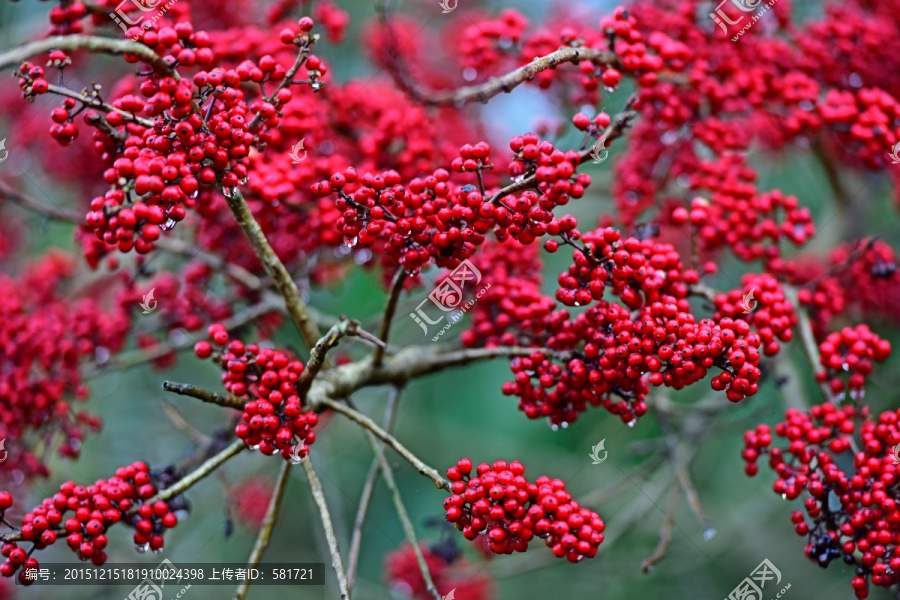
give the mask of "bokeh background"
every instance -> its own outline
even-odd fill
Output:
[[[576,565],[554,558],[539,542],[526,554],[485,559],[457,533],[441,525],[443,494],[391,451],[387,453],[420,538],[428,544],[454,539],[467,557],[467,573],[491,576],[497,600],[556,597],[621,599],[682,598],[721,600],[764,559],[770,559],[791,586],[785,598],[851,600],[850,569],[837,560],[825,571],[803,557],[804,539],[794,534],[789,514],[802,506],[784,501],[770,490],[774,476],[764,468],[753,480],[743,474],[741,435],[760,422],[775,423],[789,406],[820,401],[801,347],[789,343],[757,395],[734,406],[704,386],[657,400],[672,402],[673,436],[667,438],[654,410],[631,429],[600,409],[588,411],[566,430],[552,431],[544,421],[529,421],[499,389],[510,374],[505,360],[479,364],[423,378],[404,389],[394,433],[425,462],[443,471],[464,455],[476,462],[520,459],[531,478],[544,474],[564,478],[573,494],[605,519],[607,537],[597,557]],[[92,395],[84,408],[104,417],[103,431],[87,439],[78,462],[50,458],[51,476],[16,494],[31,507],[67,479],[89,483],[132,461],[145,460],[155,467],[180,461],[197,449],[196,441],[167,417],[161,382],[167,378],[216,389],[219,385],[216,369],[185,351],[174,368],[161,372],[146,365],[119,372],[101,371],[89,380]],[[109,562],[243,562],[256,539],[252,513],[264,512],[280,461],[247,451],[188,492],[191,514],[167,535],[162,554],[137,555],[126,530],[110,534]],[[823,254],[849,231],[864,231],[898,243],[896,215],[887,181],[877,174],[844,175],[848,189],[866,196],[855,210],[839,213],[823,170],[808,151],[775,156],[752,155],[763,176],[760,188],[780,188],[810,206],[820,233],[800,253]],[[321,426],[311,459],[324,484],[342,549],[347,550],[358,498],[373,455],[360,429],[336,416]],[[0,138],[6,137],[12,160],[0,167],[0,176],[60,206],[86,202],[34,162],[30,139],[17,136],[33,118],[49,123],[47,112],[55,99],[45,98],[0,117]],[[329,562],[322,532],[302,468],[294,469],[266,562]],[[386,584],[384,558],[405,543],[387,488],[378,483],[365,529],[355,600],[403,598]],[[565,124],[574,111],[556,105],[536,88],[522,87],[472,111],[488,128],[491,143],[501,146],[510,135],[545,125]],[[372,1],[340,0],[352,19],[347,41],[338,48],[322,42],[318,49],[338,81],[384,76],[365,55],[364,24],[374,16]],[[310,304],[369,323],[375,323],[385,300],[377,273],[358,270],[339,285],[311,292]],[[70,228],[12,208],[4,208],[28,252],[0,266],[5,272],[18,273],[24,259],[52,246],[75,251]],[[0,2],[0,48],[6,49],[44,33],[49,2]],[[616,148],[607,162],[586,167],[595,180],[586,197],[570,207],[584,224],[614,209],[609,192]],[[70,586],[16,590],[14,598],[84,600],[125,598],[131,586]],[[873,375],[866,400],[877,411],[897,407],[900,356],[895,355]],[[220,410],[179,396],[166,398],[192,427],[208,436],[227,423]],[[329,565],[326,587],[251,587],[251,600],[285,597],[315,600],[340,597]],[[673,490],[678,500],[667,554],[645,575],[640,563],[653,552]],[[422,290],[404,296],[393,339],[398,345],[424,343],[419,328],[403,316],[426,295]],[[685,464],[709,521],[703,525],[675,482],[674,460]],[[442,16],[436,1],[396,4],[392,10],[426,16],[427,28],[441,28],[441,19],[465,18],[462,12]],[[380,421],[389,390],[368,388],[353,397],[358,407]],[[75,74],[75,88],[122,66],[115,60],[97,56]],[[548,8],[546,1],[484,2],[488,10],[511,6],[537,21]],[[711,286],[733,288],[745,267],[725,258]],[[546,292],[552,294],[554,281],[570,256],[563,252],[545,258]],[[232,587],[192,587],[182,598],[200,600],[232,597]],[[74,557],[62,543],[44,553],[43,562],[74,562]],[[630,91],[625,87],[603,99],[608,113],[622,107]],[[796,13],[812,18],[822,11],[819,1],[794,2]],[[588,453],[604,439],[608,460],[594,466]],[[575,147],[581,141],[568,126],[557,139],[561,147]],[[0,95],[18,94],[14,78],[0,78]],[[287,328],[275,340],[290,347],[300,344]],[[616,4],[599,0],[590,4],[598,14],[610,11]],[[880,335],[897,342],[890,329],[871,324]],[[893,597],[882,589],[873,589],[872,599]],[[698,402],[711,409],[704,414],[690,407]],[[450,330],[452,344],[463,327]],[[358,356],[358,345],[345,351]]]

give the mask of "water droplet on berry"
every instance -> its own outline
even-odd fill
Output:
[[[247,447],[251,450],[257,450],[259,447],[258,443],[257,445],[251,445]]]
[[[632,428],[637,424],[638,420],[637,418],[634,418],[626,424],[627,426]]]
[[[321,83],[318,81],[314,81],[313,83],[312,81],[311,88],[315,91],[319,91],[317,90],[321,89]]]
[[[616,88],[608,86],[604,86],[604,90],[610,93],[612,93],[616,91]]]
[[[146,544],[137,544],[135,545],[135,549],[137,552],[142,554],[147,552],[147,551],[150,547],[149,543],[144,543]]]
[[[784,493],[782,493],[781,496],[783,500],[787,500],[787,495]]]
[[[222,188],[222,192],[225,197],[227,198],[231,198],[233,194],[233,192],[232,188],[226,186]]]
[[[163,224],[160,228],[165,231],[171,230],[175,225],[176,221],[170,218]]]

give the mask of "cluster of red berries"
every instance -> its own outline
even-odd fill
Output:
[[[713,317],[714,321],[726,317],[745,320],[753,326],[760,336],[765,356],[774,356],[780,349],[779,341],[788,342],[793,338],[793,327],[797,326],[798,319],[793,306],[785,297],[780,284],[775,278],[767,274],[757,274],[747,273],[742,278],[742,287],[726,293],[719,293],[714,300],[717,311]]]
[[[106,563],[107,531],[113,524],[123,522],[135,528],[134,542],[142,550],[160,551],[164,546],[163,532],[177,526],[178,518],[165,501],[147,502],[159,492],[148,466],[142,462],[136,462],[128,466],[118,468],[114,477],[97,480],[94,485],[82,486],[69,481],[60,485],[59,492],[43,500],[40,506],[25,514],[22,520],[21,533],[23,540],[33,543],[32,551],[53,545],[63,534],[68,546],[84,561],[91,560],[96,566]],[[15,542],[3,544],[0,554],[7,559],[0,566],[0,575],[11,577],[19,572],[18,579],[24,586],[35,582],[25,577],[25,569],[39,569],[39,562]],[[14,503],[12,497],[8,492],[0,491],[0,515]],[[74,516],[66,517],[66,512],[73,512]]]
[[[315,442],[316,434],[312,430],[318,423],[318,415],[313,412],[303,412],[296,384],[304,370],[304,364],[283,352],[253,344],[247,345],[237,339],[231,340],[224,326],[217,323],[209,327],[209,337],[217,346],[224,347],[224,351],[215,353],[214,360],[224,368],[222,380],[227,391],[240,398],[251,398],[244,405],[240,423],[235,427],[235,433],[248,447],[257,448],[264,454],[272,455],[278,452],[288,461],[294,455],[305,459],[309,452],[309,446]],[[213,357],[213,348],[209,342],[202,341],[195,344],[195,354],[202,359]]]
[[[553,330],[552,321],[567,318],[565,311],[557,311],[553,299],[544,295],[540,289],[540,276],[542,265],[538,255],[539,246],[535,244],[525,245],[511,239],[502,243],[489,240],[471,260],[483,275],[484,291],[470,312],[472,318],[471,327],[460,336],[461,341],[466,347],[482,346],[486,347],[524,345],[528,347],[543,347]]]
[[[804,496],[805,514],[799,510],[790,516],[797,534],[809,537],[805,552],[811,560],[826,568],[836,557],[857,567],[851,584],[858,598],[867,598],[869,583],[886,588],[900,582],[900,557],[897,552],[900,541],[900,497],[896,490],[898,470],[893,448],[900,444],[900,411],[883,412],[877,419],[870,418],[868,407],[839,407],[827,403],[813,407],[808,413],[789,408],[785,421],[776,425],[774,435],[787,441],[787,447],[773,446],[772,429],[764,424],[745,434],[744,458],[748,475],[753,476],[758,472],[757,460],[768,453],[768,463],[778,476],[773,487],[775,492],[790,500]]]
[[[489,600],[494,597],[491,577],[476,571],[461,554],[460,550],[451,544],[438,543],[431,546],[420,544],[420,549],[428,567],[433,582],[439,594],[448,598],[453,591],[455,597],[467,600]],[[435,597],[429,592],[412,546],[407,543],[394,552],[387,554],[384,561],[386,576],[392,590],[396,590],[408,598],[419,600],[430,600]]]
[[[556,299],[567,306],[584,306],[601,299],[608,287],[611,294],[617,295],[628,308],[636,310],[657,300],[664,294],[683,299],[687,296],[689,284],[697,283],[699,276],[695,270],[684,270],[679,254],[672,245],[634,237],[623,238],[621,232],[614,228],[603,228],[583,235],[585,249],[576,249],[573,253],[574,264],[564,273],[558,277],[559,288],[556,293]]]
[[[555,556],[575,562],[595,556],[603,539],[604,523],[596,513],[580,506],[565,489],[564,481],[543,476],[531,483],[524,477],[525,467],[519,462],[496,461],[493,465],[485,463],[478,465],[472,477],[473,465],[469,459],[463,458],[446,472],[453,492],[444,502],[447,520],[455,525],[471,541],[486,532],[490,550],[499,555],[526,551],[529,543],[535,536],[543,539]]]
[[[799,265],[792,278],[793,282],[802,287],[798,295],[799,302],[809,312],[814,331],[820,339],[825,337],[834,318],[845,315],[857,320],[871,317],[895,321],[900,313],[900,278],[897,267],[897,260],[894,250],[883,240],[875,238],[839,246],[832,251],[828,264],[807,261]]]
[[[835,393],[841,393],[846,389],[856,399],[861,398],[866,378],[872,372],[873,362],[883,362],[891,353],[891,343],[881,338],[869,329],[868,325],[862,324],[855,327],[844,327],[841,331],[830,333],[819,346],[820,356],[820,363],[824,370],[816,374],[817,379],[822,382],[828,381],[831,389]],[[846,379],[842,375],[847,375]]]
[[[58,290],[71,278],[75,265],[71,258],[61,253],[48,253],[40,262],[30,264],[24,275],[16,278],[0,274],[0,354],[4,357],[0,377],[0,439],[6,439],[10,459],[0,464],[2,471],[18,469],[28,477],[37,474],[46,475],[46,468],[42,460],[30,453],[25,442],[35,430],[44,434],[61,433],[63,441],[58,450],[62,456],[77,457],[85,431],[100,429],[100,418],[74,409],[69,400],[85,400],[89,395],[79,370],[84,364],[108,357],[121,349],[131,325],[128,310],[105,310],[99,298],[67,298]]]

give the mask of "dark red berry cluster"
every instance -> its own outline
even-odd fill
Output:
[[[81,559],[99,565],[106,563],[107,531],[113,525],[122,521],[135,529],[133,540],[141,551],[162,549],[164,544],[163,532],[177,525],[178,519],[166,501],[147,502],[158,493],[157,480],[144,462],[136,462],[128,466],[117,469],[114,477],[97,480],[93,485],[82,486],[70,481],[61,484],[58,492],[24,515],[21,527],[22,539],[32,544],[32,551],[26,551],[16,542],[3,544],[0,554],[7,559],[0,566],[0,575],[11,577],[18,571],[18,579],[24,586],[35,582],[25,577],[24,569],[39,569],[39,562],[30,554],[35,550],[43,549],[54,544],[63,535],[67,544]],[[0,517],[13,503],[12,496],[7,492],[0,491]],[[65,517],[70,511],[74,516]]]
[[[235,427],[235,434],[248,446],[270,456],[278,452],[287,460],[294,455],[304,458],[309,454],[309,446],[315,442],[316,434],[312,430],[318,423],[318,415],[313,412],[303,412],[296,385],[305,368],[302,362],[292,358],[286,353],[254,344],[246,345],[238,339],[231,340],[224,326],[218,323],[210,326],[208,335],[217,346],[224,347],[224,351],[214,352],[209,342],[202,341],[195,344],[195,354],[202,359],[211,357],[225,369],[222,380],[226,389],[235,396],[250,399],[244,404],[241,422]]]
[[[890,342],[881,338],[869,329],[867,325],[863,324],[855,327],[844,327],[841,331],[830,333],[819,346],[821,366],[825,369],[815,375],[822,382],[828,381],[833,393],[841,393],[847,390],[856,399],[861,399],[866,377],[872,372],[873,362],[882,362],[889,356],[891,349]]]
[[[461,551],[450,544],[438,543],[430,547],[420,543],[420,549],[428,567],[433,582],[439,594],[449,597],[450,593],[454,592],[454,598],[469,600],[490,600],[495,597],[492,579],[480,571],[476,572],[477,565],[471,565],[462,555]],[[386,578],[392,589],[402,589],[408,598],[419,600],[431,600],[435,597],[429,592],[412,546],[406,543],[397,550],[386,555],[384,562]]]
[[[713,319],[718,320],[724,317],[744,320],[751,324],[760,336],[765,356],[773,356],[780,351],[779,341],[788,342],[793,338],[793,327],[797,326],[798,319],[792,304],[785,297],[780,284],[773,276],[766,274],[757,274],[747,273],[742,278],[742,287],[732,290],[726,294],[718,294],[714,301],[717,309]]]
[[[745,434],[745,470],[750,477],[758,472],[757,461],[768,453],[768,463],[778,476],[773,486],[775,492],[790,500],[804,497],[805,512],[795,511],[791,517],[797,535],[809,537],[805,552],[811,560],[825,568],[837,557],[857,568],[851,582],[857,598],[867,598],[870,584],[886,588],[900,582],[900,495],[897,491],[898,465],[894,448],[900,443],[900,411],[883,412],[877,419],[870,418],[868,407],[839,407],[826,403],[812,408],[808,413],[789,408],[785,420],[775,426],[774,434],[785,441],[786,445],[774,446],[772,432],[768,425],[761,425]]]
[[[72,402],[86,400],[89,394],[80,369],[85,365],[104,361],[120,350],[131,327],[129,311],[119,306],[107,310],[101,297],[90,297],[90,292],[73,296],[62,292],[74,279],[75,263],[71,256],[52,251],[37,262],[28,264],[23,276],[15,277],[0,273],[0,354],[3,358],[0,370],[0,439],[5,439],[9,459],[0,463],[0,475],[17,469],[27,477],[48,474],[44,461],[30,451],[30,439],[62,438],[57,450],[62,457],[77,457],[86,432],[99,430],[102,418],[78,410]]]
[[[485,463],[479,464],[472,477],[473,463],[464,457],[446,472],[453,492],[444,502],[447,520],[455,524],[468,540],[474,540],[480,534],[486,533],[490,550],[501,555],[527,551],[529,542],[535,537],[543,538],[556,557],[565,557],[571,562],[578,562],[586,557],[594,557],[603,539],[604,523],[596,513],[580,506],[565,489],[565,484],[562,480],[541,476],[532,484],[524,477],[525,467],[519,462],[496,461],[493,465]]]

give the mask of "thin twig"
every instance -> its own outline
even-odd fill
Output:
[[[0,197],[8,201],[12,202],[32,211],[53,219],[77,225],[84,224],[85,214],[75,211],[49,206],[33,198],[14,189],[5,182],[0,181]]]
[[[253,216],[240,190],[235,187],[226,191],[225,196],[237,222],[250,242],[265,270],[274,281],[285,301],[287,311],[308,348],[312,349],[320,338],[318,327],[311,317],[295,283],[281,260],[274,252],[259,224]]]
[[[172,404],[163,398],[161,401],[162,409],[164,414],[176,429],[180,430],[199,446],[206,446],[211,442],[211,438],[200,431],[186,420]]]
[[[395,450],[416,468],[417,472],[430,478],[438,488],[450,490],[450,482],[443,478],[438,471],[427,465],[417,457],[390,434],[381,428],[367,416],[339,402],[327,398],[322,400],[322,404],[349,418],[368,430]]]
[[[8,51],[0,54],[0,70],[12,67],[17,67],[23,62],[30,58],[56,50],[72,51],[83,50],[90,52],[120,55],[125,54],[133,55],[158,71],[180,80],[180,76],[170,64],[149,47],[136,41],[84,35],[67,35],[53,37],[19,46]]]
[[[348,567],[347,571],[349,588],[352,590],[355,580],[362,540],[362,530],[365,522],[366,516],[377,481],[380,469],[380,465],[377,455],[372,461],[360,497],[359,504],[354,523],[348,556]],[[400,393],[400,388],[394,387],[389,395],[383,421],[383,427],[388,433],[392,433],[396,409]]]
[[[371,431],[365,431],[366,436],[373,450],[380,465],[382,474],[387,485],[391,492],[395,510],[400,520],[406,538],[412,547],[414,553],[427,590],[435,600],[443,600],[435,585],[430,570],[419,545],[415,530],[398,489],[392,468],[386,459],[382,445],[376,439]]]
[[[642,561],[641,568],[644,573],[649,573],[652,569],[665,555],[669,544],[671,540],[672,527],[674,520],[674,514],[677,507],[679,496],[678,487],[673,485],[660,528],[658,544],[654,549],[651,555]]]
[[[284,461],[280,469],[275,488],[273,492],[260,530],[247,564],[248,570],[257,567],[270,541],[277,519],[291,470],[292,462]],[[239,585],[234,596],[234,600],[245,600],[251,581],[248,577]]]
[[[562,64],[590,61],[599,66],[622,68],[618,56],[614,52],[590,48],[565,46],[550,54],[542,57],[536,57],[531,63],[499,77],[494,77],[484,84],[462,87],[454,90],[437,92],[422,90],[412,81],[400,59],[400,54],[395,34],[387,13],[386,0],[378,0],[376,4],[376,11],[382,24],[386,29],[388,71],[398,88],[419,103],[429,106],[456,106],[475,101],[486,103],[489,99],[502,93],[509,93],[524,82],[533,80],[536,75],[545,70],[553,69]]]
[[[387,344],[391,325],[397,306],[398,302],[408,276],[406,270],[401,267],[398,271],[394,279],[388,301],[383,315],[379,339]],[[375,351],[373,358],[373,365],[377,367],[381,365],[384,357],[384,348],[378,347]]]
[[[248,400],[239,398],[230,394],[222,394],[200,388],[194,385],[169,381],[163,381],[162,388],[166,391],[199,399],[204,402],[235,409],[242,409]]]
[[[607,144],[612,141],[624,135],[625,131],[630,127],[631,123],[638,113],[632,109],[638,98],[634,95],[629,98],[623,111],[615,115],[611,123],[599,137],[605,139]],[[488,201],[495,205],[503,198],[519,191],[538,187],[538,182],[535,175],[531,175],[505,187],[494,194]],[[591,158],[593,149],[589,147],[580,153],[578,163],[580,164]]]
[[[818,347],[812,328],[808,312],[799,302],[797,290],[792,287],[787,285],[783,285],[783,291],[786,297],[795,308],[798,319],[798,327],[803,348],[814,374],[821,372],[824,368],[821,363],[820,353]],[[818,383],[823,395],[828,402],[834,402],[834,397],[829,386],[827,381],[823,381]]]
[[[310,461],[308,460],[302,463],[307,475],[314,500],[317,506],[325,533],[332,562],[332,566],[336,574],[342,600],[349,600],[350,596],[347,578],[342,561],[340,551],[322,486]]]

